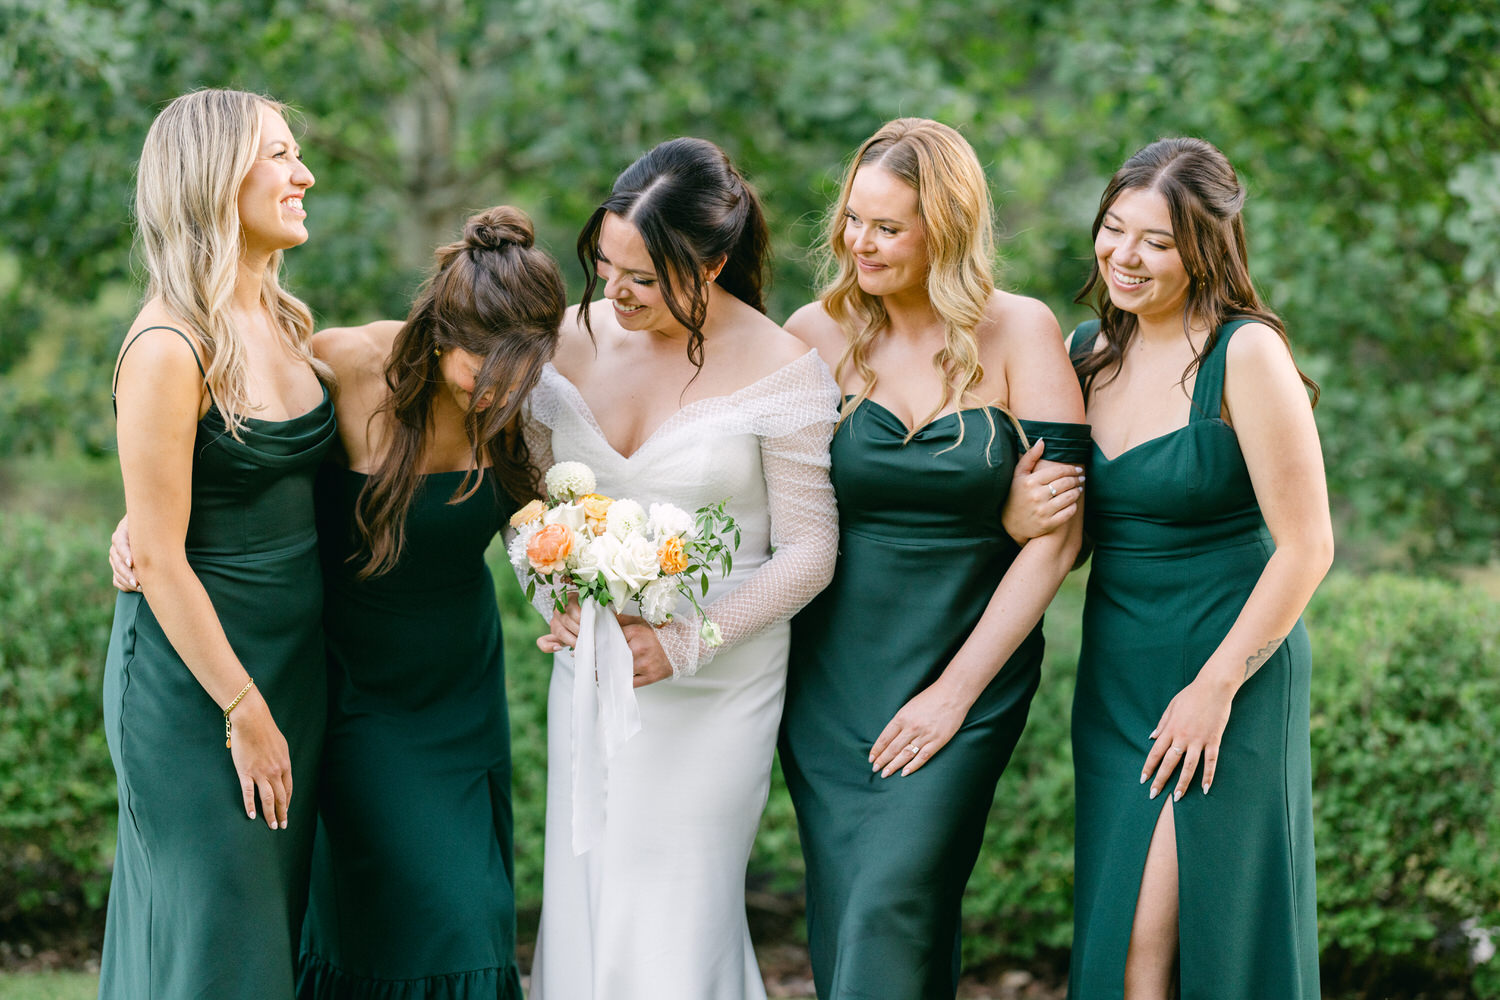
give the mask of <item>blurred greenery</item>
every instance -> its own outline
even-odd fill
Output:
[[[624,165],[669,135],[701,134],[722,144],[762,190],[775,240],[771,314],[782,319],[817,287],[812,251],[845,157],[888,117],[933,116],[959,127],[978,150],[997,198],[1004,285],[1045,300],[1067,328],[1088,316],[1071,298],[1088,273],[1090,223],[1105,179],[1126,156],[1158,135],[1201,134],[1224,149],[1245,179],[1253,271],[1267,300],[1286,319],[1300,363],[1325,389],[1319,415],[1342,567],[1307,612],[1316,652],[1314,720],[1321,924],[1330,987],[1369,996],[1420,995],[1426,984],[1466,982],[1457,995],[1500,997],[1500,963],[1467,964],[1500,929],[1500,831],[1496,824],[1496,594],[1500,563],[1500,409],[1492,400],[1500,290],[1500,27],[1493,0],[824,0],[706,4],[685,0],[248,0],[0,0],[0,567],[0,926],[47,912],[85,921],[101,902],[112,838],[113,784],[98,722],[98,683],[111,604],[100,553],[120,497],[108,393],[112,360],[141,293],[130,250],[133,166],[150,119],[174,95],[199,86],[240,86],[292,102],[316,185],[308,199],[312,241],[288,255],[288,283],[327,325],[401,315],[431,253],[472,210],[504,201],[526,208],[578,291],[575,232]],[[1072,580],[1049,615],[1048,673],[1020,748],[1000,788],[966,911],[966,962],[1060,968],[1070,936],[1072,780],[1065,732],[1081,590]],[[540,884],[547,672],[508,574],[501,573],[516,759],[517,882],[524,926],[534,926]],[[774,894],[796,893],[802,870],[790,804],[777,784],[752,858],[751,885]],[[1463,584],[1377,574],[1380,568],[1459,578]]]
[[[1320,420],[1345,564],[1446,568],[1500,560],[1500,408],[1488,403],[1500,293],[1500,26],[1491,0],[1155,0],[1123,5],[1095,0],[752,0],[730,5],[681,0],[251,0],[230,6],[187,0],[0,0],[0,225],[0,455],[70,447],[98,455],[109,448],[108,370],[137,295],[129,250],[133,165],[150,119],[170,97],[199,85],[231,85],[274,94],[301,109],[304,149],[319,182],[308,200],[313,241],[289,256],[290,284],[327,324],[401,315],[431,251],[474,209],[505,201],[527,208],[579,287],[572,247],[577,228],[623,166],[655,141],[681,133],[718,140],[762,189],[775,238],[777,273],[771,312],[781,318],[813,294],[812,246],[843,160],[883,120],[901,114],[935,116],[963,129],[985,163],[998,199],[1007,285],[1043,298],[1069,327],[1087,314],[1070,300],[1087,273],[1089,222],[1105,178],[1132,151],[1160,134],[1198,133],[1222,146],[1246,179],[1254,271],[1271,304],[1284,315],[1303,364],[1326,388]]]

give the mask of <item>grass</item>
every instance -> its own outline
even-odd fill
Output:
[[[98,994],[99,977],[96,973],[47,971],[30,973],[0,973],[0,1000],[94,1000]]]

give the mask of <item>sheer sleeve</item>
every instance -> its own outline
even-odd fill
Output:
[[[529,404],[521,409],[521,429],[531,465],[543,474],[554,464],[550,428],[535,419]],[[507,524],[504,528],[502,536],[512,568],[524,593],[527,582],[524,541],[517,529]],[[530,602],[546,622],[550,622],[554,608],[554,586],[538,583]]]
[[[829,447],[838,414],[839,391],[827,367],[813,351],[769,381],[766,395],[748,405],[769,407],[758,439],[766,484],[772,554],[745,582],[704,609],[706,617],[719,629],[723,644],[711,647],[701,639],[698,620],[681,616],[656,632],[677,677],[694,675],[717,654],[777,623],[786,621],[829,584],[833,574],[839,537],[835,496],[829,477]]]

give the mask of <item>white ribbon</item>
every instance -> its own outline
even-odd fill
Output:
[[[591,599],[582,602],[578,640],[575,648],[572,708],[572,847],[576,857],[598,844],[604,829],[606,807],[608,762],[642,726],[633,686],[633,658],[614,612]]]

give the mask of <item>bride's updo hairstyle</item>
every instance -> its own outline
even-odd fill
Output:
[[[380,575],[395,566],[403,547],[405,517],[420,477],[434,397],[444,384],[439,355],[458,348],[483,359],[465,419],[474,468],[493,467],[500,487],[519,503],[538,496],[539,479],[518,428],[517,413],[554,352],[566,304],[565,286],[557,262],[535,244],[531,219],[519,209],[500,205],[470,217],[461,240],[436,249],[436,269],[424,283],[395,341],[384,372],[390,395],[379,411],[390,414],[390,445],[359,496],[355,518],[370,559],[359,573],[362,578]],[[460,502],[480,487],[482,473],[465,476],[449,502]],[[493,402],[482,409],[473,404],[488,394]]]
[[[1247,194],[1227,156],[1211,143],[1196,137],[1161,138],[1133,154],[1110,179],[1101,197],[1091,232],[1096,241],[1106,214],[1123,192],[1134,190],[1159,192],[1167,204],[1176,246],[1190,280],[1183,320],[1185,337],[1193,326],[1210,330],[1205,343],[1183,374],[1184,381],[1214,348],[1220,326],[1233,317],[1245,317],[1269,326],[1290,346],[1283,322],[1261,301],[1250,275],[1242,211]],[[1077,366],[1086,395],[1102,373],[1107,381],[1117,375],[1123,354],[1139,330],[1136,316],[1114,306],[1095,258],[1087,282],[1073,301],[1090,304],[1100,319],[1103,348],[1082,359]],[[1319,393],[1318,384],[1298,370],[1316,405]]]
[[[764,214],[755,191],[718,146],[704,139],[685,137],[662,142],[635,161],[615,180],[610,197],[592,214],[578,238],[577,251],[586,276],[581,312],[589,334],[588,307],[598,286],[596,264],[603,221],[611,212],[634,226],[642,237],[660,282],[662,295],[673,317],[689,331],[688,356],[695,366],[702,367],[703,328],[710,294],[704,272],[722,257],[725,262],[714,283],[762,313],[769,236]]]

